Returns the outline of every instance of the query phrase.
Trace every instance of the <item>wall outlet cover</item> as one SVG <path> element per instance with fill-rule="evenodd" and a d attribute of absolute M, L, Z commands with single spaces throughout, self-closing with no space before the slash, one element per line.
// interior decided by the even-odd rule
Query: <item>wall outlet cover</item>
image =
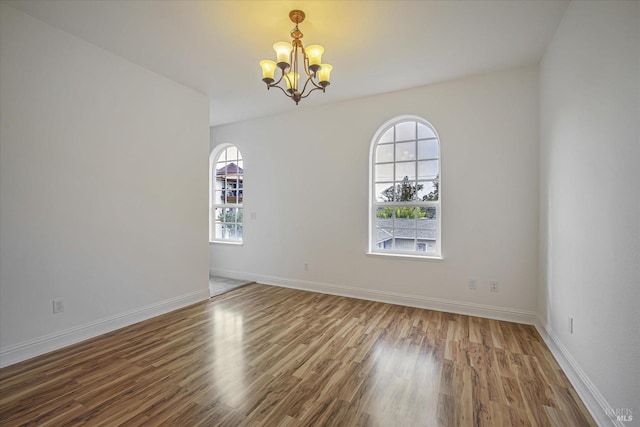
<path fill-rule="evenodd" d="M 53 313 L 55 314 L 64 312 L 64 303 L 62 298 L 54 298 L 53 301 Z"/>

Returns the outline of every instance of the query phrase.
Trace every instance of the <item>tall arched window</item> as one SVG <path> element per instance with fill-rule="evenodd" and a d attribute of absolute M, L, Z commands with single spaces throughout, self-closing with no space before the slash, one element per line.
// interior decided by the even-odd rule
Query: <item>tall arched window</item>
<path fill-rule="evenodd" d="M 440 205 L 441 191 L 440 156 L 440 143 L 435 129 L 424 119 L 414 116 L 402 116 L 387 122 L 376 133 L 372 142 L 370 159 L 370 216 L 369 253 L 418 256 L 428 258 L 441 258 Z"/>
<path fill-rule="evenodd" d="M 240 151 L 234 145 L 226 144 L 218 147 L 212 152 L 210 162 L 210 241 L 241 243 L 243 235 L 243 218 L 244 176 L 243 161 Z"/>

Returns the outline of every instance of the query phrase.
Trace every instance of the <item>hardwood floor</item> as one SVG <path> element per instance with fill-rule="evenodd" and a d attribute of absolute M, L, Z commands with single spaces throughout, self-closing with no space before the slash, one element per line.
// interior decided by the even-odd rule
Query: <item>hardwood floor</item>
<path fill-rule="evenodd" d="M 447 426 L 591 426 L 595 424 L 546 346 L 532 326 L 267 286 L 252 284 L 212 299 L 4 369 L 0 370 L 0 426 L 26 425 L 114 425 L 239 426 L 243 425 L 288 426 L 306 425 Z"/>

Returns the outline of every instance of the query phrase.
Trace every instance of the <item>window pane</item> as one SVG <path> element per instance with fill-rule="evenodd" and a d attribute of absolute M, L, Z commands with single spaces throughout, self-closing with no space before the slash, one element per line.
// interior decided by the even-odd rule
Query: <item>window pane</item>
<path fill-rule="evenodd" d="M 237 179 L 239 178 L 238 175 L 232 175 L 227 177 L 228 188 L 231 189 L 237 189 L 238 187 L 239 180 Z"/>
<path fill-rule="evenodd" d="M 224 217 L 221 222 L 230 223 L 235 223 L 236 221 L 236 208 L 227 208 Z"/>
<path fill-rule="evenodd" d="M 418 159 L 434 159 L 438 158 L 438 144 L 437 140 L 425 140 L 423 141 L 418 141 Z"/>
<path fill-rule="evenodd" d="M 401 238 L 396 238 L 395 241 L 395 250 L 400 251 L 415 251 L 415 239 Z"/>
<path fill-rule="evenodd" d="M 398 124 L 395 126 L 396 130 L 396 136 L 395 140 L 398 141 L 416 140 L 416 122 L 404 122 Z"/>
<path fill-rule="evenodd" d="M 389 183 L 376 183 L 375 186 L 376 201 L 380 202 L 389 201 L 395 201 L 394 194 L 394 185 Z"/>
<path fill-rule="evenodd" d="M 215 213 L 215 218 L 217 222 L 224 222 L 225 213 L 225 209 L 223 208 L 216 208 Z"/>
<path fill-rule="evenodd" d="M 394 226 L 397 228 L 415 228 L 416 226 L 415 216 L 416 212 L 416 208 L 412 207 L 403 207 L 399 208 L 395 208 L 395 213 L 396 217 Z"/>
<path fill-rule="evenodd" d="M 418 123 L 418 139 L 429 138 L 436 138 L 435 134 L 430 127 L 420 123 Z"/>
<path fill-rule="evenodd" d="M 418 161 L 418 179 L 435 179 L 438 175 L 438 160 L 431 160 L 427 161 Z"/>
<path fill-rule="evenodd" d="M 393 221 L 384 221 L 393 218 L 393 207 L 379 207 L 376 209 L 377 227 L 392 227 Z"/>
<path fill-rule="evenodd" d="M 396 171 L 395 175 L 396 181 L 402 181 L 406 177 L 408 177 L 409 181 L 415 181 L 416 177 L 415 167 L 416 163 L 414 162 L 407 162 L 403 163 L 396 163 Z"/>
<path fill-rule="evenodd" d="M 399 143 L 395 144 L 396 150 L 396 156 L 395 161 L 402 161 L 415 160 L 415 142 L 411 142 Z"/>
<path fill-rule="evenodd" d="M 239 225 L 238 226 L 241 229 L 242 226 L 240 224 L 243 222 L 243 209 L 241 208 L 237 208 L 237 212 L 236 221 Z"/>
<path fill-rule="evenodd" d="M 393 208 L 389 207 L 380 208 L 380 207 L 376 209 L 376 239 L 377 247 L 382 248 L 390 245 L 393 234 Z"/>
<path fill-rule="evenodd" d="M 238 167 L 242 169 L 244 166 L 243 167 L 243 162 L 240 158 L 236 163 Z M 244 171 L 239 171 L 239 174 L 242 174 L 243 172 Z"/>
<path fill-rule="evenodd" d="M 216 223 L 215 226 L 215 238 L 220 239 L 224 238 L 224 226 L 220 223 Z"/>
<path fill-rule="evenodd" d="M 382 165 L 375 165 L 375 179 L 377 182 L 382 181 L 393 181 L 393 176 L 394 164 L 384 164 Z"/>
<path fill-rule="evenodd" d="M 436 187 L 434 181 L 419 181 L 418 186 L 422 185 L 422 188 L 418 190 L 418 200 L 427 201 L 434 201 L 438 200 L 439 195 L 437 191 L 436 192 Z"/>
<path fill-rule="evenodd" d="M 392 127 L 383 133 L 378 142 L 381 143 L 393 142 L 394 140 L 394 128 Z"/>
<path fill-rule="evenodd" d="M 393 152 L 394 144 L 387 144 L 385 145 L 378 145 L 376 148 L 376 160 L 375 158 L 376 163 L 390 162 L 394 162 Z"/>
<path fill-rule="evenodd" d="M 393 237 L 393 229 L 389 228 L 376 228 L 376 244 L 377 248 L 382 249 L 391 249 Z"/>
<path fill-rule="evenodd" d="M 238 156 L 238 151 L 236 147 L 228 147 L 226 150 L 226 158 L 227 162 L 237 162 Z"/>
<path fill-rule="evenodd" d="M 419 249 L 428 252 L 435 252 L 437 240 L 437 211 L 436 207 L 420 207 L 419 219 L 417 221 L 417 233 L 418 245 L 422 244 L 425 249 Z"/>
<path fill-rule="evenodd" d="M 226 163 L 224 162 L 220 162 L 216 163 L 216 176 L 224 176 L 225 174 L 225 169 Z"/>
<path fill-rule="evenodd" d="M 419 213 L 418 228 L 429 229 L 434 229 L 435 231 L 436 225 L 435 221 L 437 216 L 437 211 L 436 207 L 419 207 Z"/>

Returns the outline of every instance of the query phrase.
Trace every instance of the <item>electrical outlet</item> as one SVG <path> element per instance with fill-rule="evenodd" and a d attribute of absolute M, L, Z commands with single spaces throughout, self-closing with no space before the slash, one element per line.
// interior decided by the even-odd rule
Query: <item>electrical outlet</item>
<path fill-rule="evenodd" d="M 497 281 L 490 281 L 489 283 L 490 287 L 490 291 L 493 292 L 498 292 L 499 290 L 499 285 Z"/>
<path fill-rule="evenodd" d="M 475 279 L 469 279 L 468 287 L 472 290 L 476 290 L 477 288 L 477 280 Z"/>
<path fill-rule="evenodd" d="M 53 313 L 56 314 L 64 312 L 64 303 L 62 298 L 54 298 L 53 301 Z"/>

